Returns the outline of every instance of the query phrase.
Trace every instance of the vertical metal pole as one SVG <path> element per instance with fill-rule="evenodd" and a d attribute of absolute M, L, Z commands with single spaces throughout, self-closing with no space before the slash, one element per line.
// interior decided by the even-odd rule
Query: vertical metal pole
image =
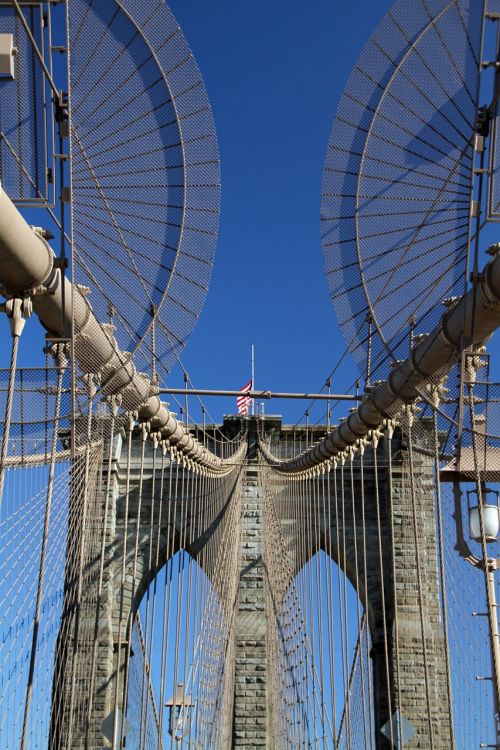
<path fill-rule="evenodd" d="M 373 319 L 370 312 L 366 317 L 366 322 L 368 323 L 367 344 L 366 374 L 365 375 L 365 391 L 369 388 L 370 384 L 371 374 L 372 343 L 373 325 Z"/>
<path fill-rule="evenodd" d="M 331 416 L 331 403 L 329 398 L 327 401 L 327 432 L 330 432 Z M 328 391 L 328 396 L 330 396 L 331 390 L 331 378 L 328 378 L 326 382 L 327 387 Z"/>
<path fill-rule="evenodd" d="M 483 487 L 479 470 L 477 438 L 474 408 L 473 382 L 469 381 L 467 384 L 471 426 L 472 430 L 472 443 L 478 500 L 478 505 L 481 539 L 482 561 L 485 578 L 488 615 L 492 656 L 493 676 L 496 743 L 498 746 L 500 735 L 500 649 L 496 598 L 494 576 L 494 572 L 496 568 L 496 560 L 488 557 L 483 508 Z"/>
<path fill-rule="evenodd" d="M 495 739 L 498 747 L 500 739 L 500 639 L 498 626 L 497 605 L 495 586 L 494 573 L 496 569 L 496 559 L 489 558 L 485 560 L 485 575 L 488 595 L 487 599 L 488 613 L 490 628 L 492 655 L 494 674 L 494 695 L 495 717 Z"/>
<path fill-rule="evenodd" d="M 251 389 L 255 391 L 255 351 L 254 344 L 252 344 L 251 349 Z M 252 399 L 252 415 L 255 415 L 255 399 Z"/>
<path fill-rule="evenodd" d="M 156 306 L 152 303 L 150 307 L 150 312 L 152 320 L 151 325 L 151 344 L 152 366 L 152 374 L 151 376 L 152 382 L 157 383 L 159 380 L 157 372 L 156 361 L 156 332 L 155 328 L 156 318 Z"/>

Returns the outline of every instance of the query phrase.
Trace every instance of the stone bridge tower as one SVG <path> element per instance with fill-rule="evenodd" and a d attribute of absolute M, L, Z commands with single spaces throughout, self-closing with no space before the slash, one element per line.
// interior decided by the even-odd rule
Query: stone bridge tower
<path fill-rule="evenodd" d="M 358 579 L 359 596 L 368 602 L 368 619 L 371 636 L 374 683 L 373 688 L 377 750 L 389 750 L 390 744 L 378 731 L 397 707 L 418 731 L 409 748 L 429 748 L 427 729 L 429 710 L 435 750 L 448 750 L 451 746 L 450 708 L 447 699 L 447 670 L 440 605 L 432 464 L 421 457 L 414 469 L 415 492 L 412 499 L 406 479 L 407 448 L 399 435 L 392 440 L 392 471 L 389 475 L 387 456 L 388 444 L 382 439 L 376 448 L 381 473 L 376 493 L 373 475 L 367 477 L 371 495 L 366 505 L 366 548 L 368 577 Z M 152 452 L 147 442 L 141 504 L 138 471 L 142 442 L 140 431 L 132 439 L 132 470 L 127 482 L 124 474 L 125 450 L 120 437 L 116 437 L 111 467 L 103 457 L 94 477 L 95 491 L 88 496 L 87 516 L 94 528 L 105 528 L 105 552 L 102 570 L 94 534 L 82 540 L 86 572 L 78 607 L 74 606 L 76 581 L 69 574 L 53 692 L 58 712 L 53 711 L 51 736 L 61 750 L 66 750 L 68 718 L 72 713 L 72 750 L 94 750 L 107 746 L 100 726 L 113 710 L 117 678 L 126 673 L 127 631 L 120 632 L 124 609 L 133 614 L 158 570 L 150 565 L 150 546 L 164 548 L 169 531 L 165 511 L 161 525 L 151 528 L 152 502 L 174 506 L 175 498 L 165 488 L 162 497 L 152 491 L 154 477 Z M 230 702 L 228 748 L 268 748 L 272 717 L 269 707 L 267 649 L 266 576 L 262 556 L 263 507 L 266 502 L 262 465 L 257 448 L 257 425 L 261 434 L 273 433 L 275 439 L 287 439 L 287 429 L 278 417 L 248 418 L 248 451 L 242 470 L 233 481 L 223 514 L 230 512 L 231 503 L 240 502 L 239 583 L 234 605 L 234 693 Z M 331 543 L 337 538 L 335 522 L 309 532 L 310 546 L 296 562 L 295 573 L 320 549 L 327 551 L 354 583 L 354 548 L 362 544 L 360 526 L 353 521 L 360 508 L 360 477 L 355 468 L 353 496 L 349 491 L 340 532 L 346 538 L 345 555 Z M 210 528 L 197 528 L 195 516 L 171 517 L 175 535 L 173 553 L 182 545 L 182 524 L 193 524 L 189 538 L 195 541 L 186 549 L 195 559 L 224 517 L 214 518 Z M 239 431 L 240 419 L 228 418 L 223 427 L 228 437 Z M 332 500 L 317 482 L 316 501 L 326 508 Z M 96 654 L 94 674 L 88 674 L 92 649 Z M 76 683 L 71 704 L 68 697 L 71 682 Z M 122 711 L 126 699 L 121 694 L 117 702 Z M 132 562 L 132 551 L 138 539 L 138 553 Z M 421 629 L 421 615 L 425 621 L 424 640 Z M 387 654 L 382 645 L 385 638 L 389 645 Z M 311 436 L 319 439 L 324 427 Z M 412 532 L 416 520 L 419 538 Z M 334 514 L 324 513 L 325 518 L 334 519 Z M 298 493 L 295 503 L 303 502 Z M 96 595 L 100 579 L 101 593 Z"/>

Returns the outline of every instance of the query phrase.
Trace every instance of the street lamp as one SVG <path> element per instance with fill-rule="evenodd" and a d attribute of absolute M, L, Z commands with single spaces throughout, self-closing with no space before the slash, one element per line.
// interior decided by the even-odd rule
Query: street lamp
<path fill-rule="evenodd" d="M 168 699 L 164 705 L 169 708 L 169 733 L 174 739 L 179 744 L 189 731 L 191 718 L 190 710 L 195 705 L 191 700 L 191 696 L 186 694 L 182 683 L 178 683 L 175 689 L 174 695 Z"/>
<path fill-rule="evenodd" d="M 491 543 L 497 540 L 500 524 L 499 492 L 493 489 L 484 487 L 482 491 L 482 515 L 484 532 L 486 543 Z M 469 535 L 472 540 L 480 543 L 482 540 L 480 510 L 478 492 L 474 489 L 466 491 L 467 497 L 469 517 Z"/>
<path fill-rule="evenodd" d="M 459 482 L 455 482 L 455 518 L 457 534 L 457 548 L 461 556 L 470 564 L 484 571 L 486 588 L 486 601 L 487 605 L 492 655 L 495 706 L 496 746 L 500 748 L 500 637 L 497 614 L 497 606 L 494 574 L 500 565 L 500 559 L 489 556 L 487 545 L 497 541 L 499 535 L 500 521 L 499 492 L 486 486 L 483 479 L 476 482 L 476 488 L 466 491 L 468 509 L 469 527 L 469 538 L 481 545 L 482 556 L 478 557 L 471 551 L 463 535 Z"/>

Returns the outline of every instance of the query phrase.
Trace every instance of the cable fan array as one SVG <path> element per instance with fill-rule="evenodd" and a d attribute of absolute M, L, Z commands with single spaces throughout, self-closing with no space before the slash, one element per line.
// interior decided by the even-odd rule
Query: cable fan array
<path fill-rule="evenodd" d="M 474 141 L 479 104 L 479 77 L 484 3 L 467 0 L 420 0 L 410 5 L 401 0 L 388 11 L 364 49 L 346 85 L 332 130 L 325 165 L 322 198 L 322 239 L 327 276 L 340 327 L 362 373 L 370 356 L 369 370 L 376 378 L 386 377 L 390 363 L 407 355 L 409 324 L 415 334 L 430 331 L 438 320 L 440 300 L 463 292 L 469 245 Z"/>
<path fill-rule="evenodd" d="M 91 304 L 98 320 L 112 323 L 119 348 L 134 353 L 137 366 L 155 374 L 168 372 L 177 359 L 193 328 L 205 299 L 212 266 L 219 218 L 219 170 L 218 151 L 210 107 L 199 71 L 179 27 L 167 6 L 156 2 L 118 2 L 102 3 L 77 0 L 70 5 L 69 21 L 72 151 L 72 215 L 75 280 L 91 289 Z"/>

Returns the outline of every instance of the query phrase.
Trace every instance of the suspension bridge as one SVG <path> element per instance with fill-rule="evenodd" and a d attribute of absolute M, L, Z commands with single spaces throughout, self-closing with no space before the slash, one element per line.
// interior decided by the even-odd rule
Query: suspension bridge
<path fill-rule="evenodd" d="M 352 750 L 500 748 L 500 640 L 498 620 L 500 425 L 495 333 L 500 324 L 500 247 L 493 227 L 500 217 L 498 79 L 500 4 L 495 0 L 397 0 L 367 41 L 338 105 L 326 156 L 321 203 L 321 234 L 329 290 L 355 371 L 353 390 L 332 394 L 330 377 L 321 393 L 273 393 L 248 384 L 238 413 L 212 421 L 203 400 L 199 418 L 192 418 L 192 402 L 241 392 L 195 388 L 186 374 L 183 389 L 169 387 L 169 378 L 203 306 L 211 274 L 219 217 L 219 158 L 213 118 L 201 74 L 169 6 L 156 0 L 0 0 L 0 290 L 10 335 L 4 340 L 0 388 L 1 449 L 0 458 L 0 750 L 306 748 Z M 320 402 L 327 408 L 324 420 L 291 424 L 248 405 L 275 397 Z M 23 346 L 35 350 L 37 366 L 24 366 Z"/>

